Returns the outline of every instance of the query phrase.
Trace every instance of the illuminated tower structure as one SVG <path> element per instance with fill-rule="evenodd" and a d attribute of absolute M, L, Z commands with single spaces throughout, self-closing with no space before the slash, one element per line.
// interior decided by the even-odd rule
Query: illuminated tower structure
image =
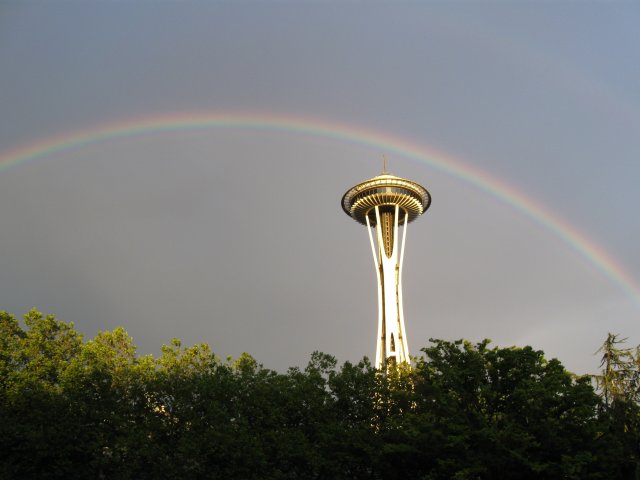
<path fill-rule="evenodd" d="M 346 192 L 342 198 L 342 207 L 346 214 L 358 222 L 368 227 L 369 235 L 378 282 L 378 323 L 375 367 L 379 368 L 387 364 L 409 363 L 409 355 L 402 303 L 402 284 L 401 280 L 407 225 L 427 210 L 431 202 L 431 197 L 428 191 L 417 183 L 387 173 L 386 168 L 382 174 L 358 184 Z"/>

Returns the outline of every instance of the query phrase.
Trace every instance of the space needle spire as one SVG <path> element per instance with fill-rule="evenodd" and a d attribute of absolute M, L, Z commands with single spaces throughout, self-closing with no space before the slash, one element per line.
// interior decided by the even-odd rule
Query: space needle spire
<path fill-rule="evenodd" d="M 367 227 L 378 281 L 378 323 L 375 366 L 379 369 L 387 365 L 410 362 L 402 302 L 402 284 L 401 280 L 407 225 L 427 210 L 431 202 L 431 197 L 428 191 L 417 183 L 387 173 L 386 157 L 384 159 L 383 174 L 358 184 L 346 192 L 342 198 L 342 208 L 347 215 Z"/>

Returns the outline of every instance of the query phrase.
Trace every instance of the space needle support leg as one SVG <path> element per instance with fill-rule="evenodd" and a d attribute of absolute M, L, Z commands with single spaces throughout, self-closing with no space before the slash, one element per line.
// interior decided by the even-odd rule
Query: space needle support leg
<path fill-rule="evenodd" d="M 402 273 L 403 261 L 404 257 L 405 243 L 408 225 L 408 215 L 406 212 L 404 216 L 403 236 L 400 255 L 400 260 L 399 264 L 400 274 Z"/>
<path fill-rule="evenodd" d="M 398 267 L 398 278 L 397 291 L 399 306 L 399 312 L 398 317 L 400 330 L 402 334 L 403 361 L 410 362 L 408 345 L 404 321 L 402 302 L 402 287 L 401 283 L 403 266 L 404 252 L 408 226 L 408 213 L 405 211 L 404 218 L 403 235 L 400 254 L 400 259 Z M 396 215 L 399 213 L 396 210 Z"/>
<path fill-rule="evenodd" d="M 368 214 L 366 220 L 370 241 L 377 278 L 378 294 L 378 323 L 376 347 L 376 352 L 375 367 L 379 369 L 384 355 L 384 344 L 382 340 L 384 336 L 383 329 L 383 309 L 381 285 L 381 271 L 379 252 L 376 252 L 376 245 L 373 238 L 372 230 Z M 376 218 L 379 223 L 379 216 L 377 213 L 377 206 L 376 209 Z"/>

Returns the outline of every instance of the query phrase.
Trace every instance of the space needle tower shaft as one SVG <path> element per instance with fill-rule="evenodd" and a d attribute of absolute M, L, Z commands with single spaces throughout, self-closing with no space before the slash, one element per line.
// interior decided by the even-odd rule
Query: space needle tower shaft
<path fill-rule="evenodd" d="M 408 224 L 427 210 L 431 201 L 430 193 L 422 186 L 414 182 L 385 173 L 357 185 L 346 192 L 342 199 L 342 209 L 352 218 L 367 227 L 377 276 L 378 296 L 378 322 L 375 365 L 378 369 L 388 365 L 410 362 L 404 318 L 402 291 L 402 271 L 406 236 Z"/>

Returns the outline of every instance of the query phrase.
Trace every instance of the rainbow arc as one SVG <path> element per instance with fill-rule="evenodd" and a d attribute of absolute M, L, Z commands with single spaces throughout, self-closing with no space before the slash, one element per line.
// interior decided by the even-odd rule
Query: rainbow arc
<path fill-rule="evenodd" d="M 633 277 L 606 251 L 582 232 L 516 188 L 483 171 L 434 148 L 420 145 L 402 137 L 358 126 L 329 121 L 284 115 L 228 112 L 211 113 L 191 113 L 173 114 L 131 119 L 96 126 L 42 139 L 0 154 L 0 173 L 37 160 L 43 159 L 52 154 L 94 143 L 139 135 L 199 129 L 249 129 L 295 133 L 327 138 L 354 144 L 359 144 L 415 161 L 463 181 L 507 204 L 554 234 L 628 293 L 640 306 L 640 287 Z"/>

